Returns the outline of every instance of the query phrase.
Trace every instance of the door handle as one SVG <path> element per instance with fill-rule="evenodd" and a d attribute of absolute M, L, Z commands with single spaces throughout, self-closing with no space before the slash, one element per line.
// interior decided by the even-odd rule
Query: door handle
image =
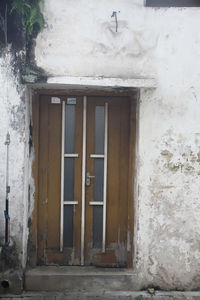
<path fill-rule="evenodd" d="M 90 172 L 86 172 L 86 186 L 90 186 L 91 182 L 91 178 L 95 178 L 95 176 L 94 175 L 90 175 Z"/>

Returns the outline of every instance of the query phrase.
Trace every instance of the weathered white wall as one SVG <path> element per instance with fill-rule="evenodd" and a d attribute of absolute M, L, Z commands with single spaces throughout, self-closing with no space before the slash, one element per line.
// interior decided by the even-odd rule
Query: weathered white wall
<path fill-rule="evenodd" d="M 151 30 L 154 24 L 150 24 L 151 29 L 144 22 L 146 18 L 151 16 L 146 10 L 142 8 L 143 1 L 123 1 L 119 0 L 113 1 L 86 1 L 81 0 L 75 2 L 71 0 L 67 1 L 60 0 L 56 2 L 48 0 L 45 5 L 44 15 L 46 23 L 46 28 L 39 36 L 37 40 L 36 55 L 36 59 L 37 63 L 52 75 L 79 76 L 97 76 L 126 78 L 140 75 L 145 76 L 150 76 L 154 73 L 152 68 L 153 50 L 157 46 L 158 36 Z M 118 33 L 115 32 L 115 20 L 111 16 L 113 11 L 118 11 Z"/>
<path fill-rule="evenodd" d="M 171 289 L 175 288 L 192 289 L 199 287 L 200 281 L 200 206 L 199 202 L 200 188 L 200 84 L 200 21 L 199 8 L 168 8 L 157 9 L 145 8 L 142 0 L 116 0 L 112 1 L 82 0 L 46 0 L 44 10 L 46 26 L 36 40 L 35 56 L 36 64 L 49 74 L 48 82 L 64 83 L 67 77 L 73 77 L 74 83 L 80 84 L 80 77 L 107 77 L 111 85 L 117 83 L 116 78 L 132 82 L 138 78 L 156 79 L 157 89 L 141 89 L 141 94 L 138 120 L 137 187 L 137 196 L 135 200 L 136 212 L 135 245 L 134 269 L 141 281 L 141 286 L 153 285 Z M 17 76 L 13 74 L 11 54 L 0 57 L 0 233 L 0 237 L 4 236 L 5 169 L 6 148 L 4 144 L 7 131 L 11 134 L 10 159 L 10 183 L 11 187 L 10 200 L 11 235 L 15 242 L 24 265 L 26 259 L 27 227 L 29 208 L 33 208 L 33 203 L 28 203 L 28 186 L 31 170 L 28 165 L 29 94 L 18 83 Z M 115 32 L 115 22 L 111 15 L 113 11 L 118 11 L 118 33 Z"/>
<path fill-rule="evenodd" d="M 183 288 L 190 289 L 199 287 L 200 281 L 200 205 L 199 201 L 200 189 L 200 60 L 200 8 L 165 8 L 159 9 L 145 8 L 142 0 L 117 0 L 113 1 L 81 0 L 76 1 L 70 0 L 46 0 L 44 11 L 46 27 L 40 34 L 37 39 L 35 51 L 37 65 L 45 70 L 51 78 L 57 76 L 57 84 L 60 76 L 87 77 L 100 76 L 126 79 L 143 78 L 155 78 L 157 82 L 157 89 L 141 89 L 140 111 L 139 115 L 137 183 L 138 191 L 136 202 L 137 221 L 135 243 L 136 254 L 135 261 L 135 271 L 139 274 L 143 286 L 152 285 L 159 286 L 163 288 Z M 113 11 L 118 11 L 118 33 L 115 32 L 115 22 L 111 15 Z"/>
<path fill-rule="evenodd" d="M 198 121 L 200 110 L 198 91 L 193 92 L 189 86 L 187 90 L 182 89 L 172 92 L 167 87 L 155 92 L 145 90 L 141 92 L 139 143 L 138 192 L 138 202 L 137 265 L 139 273 L 146 280 L 164 288 L 185 288 L 190 289 L 197 288 L 199 284 L 199 266 L 200 250 L 199 246 L 200 240 L 199 228 L 200 224 L 199 219 L 200 208 L 199 199 L 200 153 L 200 125 Z"/>
<path fill-rule="evenodd" d="M 27 176 L 28 148 L 28 104 L 25 100 L 25 88 L 20 85 L 18 79 L 18 74 L 15 73 L 13 67 L 14 63 L 13 58 L 9 49 L 0 58 L 0 138 L 0 239 L 0 246 L 4 246 L 5 226 L 4 212 L 5 208 L 6 186 L 6 146 L 4 145 L 7 132 L 9 132 L 11 141 L 9 149 L 9 184 L 11 188 L 11 191 L 9 195 L 9 206 L 10 224 L 11 246 L 16 244 L 16 254 L 23 263 L 24 264 L 23 258 L 25 259 L 26 252 L 27 228 L 27 215 L 28 199 L 27 194 L 28 188 L 28 184 L 26 180 Z"/>

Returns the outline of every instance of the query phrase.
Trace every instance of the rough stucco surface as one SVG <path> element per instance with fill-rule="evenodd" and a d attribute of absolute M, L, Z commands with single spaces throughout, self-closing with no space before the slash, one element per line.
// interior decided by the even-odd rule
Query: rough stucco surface
<path fill-rule="evenodd" d="M 22 255 L 25 254 L 24 249 L 25 251 L 24 239 L 27 234 L 27 227 L 25 221 L 26 202 L 24 202 L 25 190 L 27 189 L 25 186 L 25 172 L 27 159 L 26 154 L 27 142 L 25 126 L 26 122 L 26 114 L 27 116 L 24 94 L 24 88 L 18 84 L 18 75 L 14 73 L 12 65 L 13 65 L 12 56 L 8 50 L 7 54 L 2 56 L 0 59 L 0 109 L 1 113 L 0 122 L 0 229 L 1 245 L 4 245 L 5 227 L 4 211 L 5 209 L 6 183 L 5 170 L 6 172 L 6 146 L 4 145 L 7 132 L 9 132 L 11 141 L 9 155 L 9 183 L 11 190 L 9 197 L 10 231 L 11 241 L 10 245 L 16 244 L 16 249 L 20 260 L 22 260 Z"/>
<path fill-rule="evenodd" d="M 148 13 L 140 7 L 142 3 L 134 1 L 122 1 L 118 0 L 113 2 L 109 1 L 88 1 L 86 6 L 85 1 L 57 1 L 56 6 L 54 1 L 51 0 L 46 2 L 44 13 L 46 23 L 46 27 L 37 39 L 36 56 L 37 63 L 52 75 L 85 76 L 94 76 L 117 77 L 125 78 L 137 76 L 141 73 L 143 77 L 152 73 L 152 58 L 153 50 L 156 46 L 158 38 L 148 26 L 144 29 L 144 18 L 148 17 Z M 110 17 L 115 9 L 118 13 L 118 33 L 115 32 L 115 19 Z"/>
<path fill-rule="evenodd" d="M 200 112 L 200 59 L 200 34 L 199 27 L 200 21 L 198 8 L 185 8 L 157 9 L 145 8 L 142 0 L 90 1 L 59 1 L 47 0 L 44 11 L 46 27 L 38 37 L 35 51 L 37 64 L 48 72 L 52 76 L 96 76 L 130 78 L 154 77 L 158 81 L 157 89 L 141 89 L 141 95 L 138 121 L 137 186 L 138 193 L 135 200 L 136 212 L 135 245 L 135 271 L 140 278 L 143 286 L 153 285 L 168 289 L 194 289 L 199 287 L 200 281 L 199 271 L 200 267 L 200 204 L 199 200 L 200 190 L 200 124 L 199 120 Z M 115 22 L 111 15 L 113 11 L 118 11 L 118 33 L 115 32 Z"/>
<path fill-rule="evenodd" d="M 142 0 L 130 0 L 100 1 L 46 0 L 44 9 L 45 27 L 36 40 L 35 56 L 37 65 L 45 70 L 52 77 L 67 76 L 80 77 L 106 77 L 127 79 L 142 78 L 155 78 L 157 82 L 157 89 L 142 89 L 139 103 L 137 153 L 137 195 L 135 201 L 136 222 L 135 231 L 135 246 L 134 269 L 141 281 L 141 286 L 155 285 L 165 289 L 197 289 L 200 284 L 200 217 L 200 206 L 199 202 L 200 188 L 199 180 L 200 176 L 200 60 L 200 26 L 199 8 L 168 8 L 157 9 L 145 8 Z M 0 107 L 1 111 L 0 128 L 0 199 L 0 234 L 3 235 L 3 217 L 5 190 L 5 149 L 3 145 L 7 129 L 11 134 L 11 166 L 13 166 L 11 177 L 11 216 L 12 220 L 11 233 L 17 237 L 17 242 L 22 250 L 22 238 L 25 250 L 26 236 L 22 227 L 26 220 L 26 211 L 24 171 L 24 159 L 27 160 L 25 147 L 27 130 L 25 121 L 26 115 L 24 104 L 16 88 L 17 82 L 1 58 L 0 65 Z M 115 21 L 111 16 L 113 11 L 118 11 L 118 33 L 115 32 Z"/>
<path fill-rule="evenodd" d="M 200 281 L 199 269 L 200 265 L 200 223 L 199 219 L 200 211 L 199 195 L 200 191 L 199 179 L 200 175 L 200 90 L 199 86 L 200 78 L 200 36 L 199 27 L 200 21 L 198 8 L 167 8 L 157 9 L 145 8 L 142 0 L 91 1 L 58 1 L 48 0 L 45 5 L 44 14 L 46 23 L 46 27 L 38 37 L 35 51 L 37 64 L 48 72 L 52 76 L 95 76 L 127 78 L 154 78 L 158 81 L 157 89 L 141 89 L 141 95 L 138 122 L 137 185 L 138 194 L 135 200 L 136 212 L 135 245 L 135 270 L 140 278 L 143 286 L 152 285 L 170 289 L 178 288 L 193 289 L 199 287 Z M 118 11 L 118 33 L 115 32 L 115 22 L 111 15 L 113 11 Z"/>
<path fill-rule="evenodd" d="M 199 187 L 200 165 L 199 155 L 200 147 L 199 133 L 200 129 L 198 118 L 200 111 L 198 100 L 193 96 L 193 92 L 189 88 L 184 94 L 183 90 L 178 91 L 173 94 L 166 89 L 164 95 L 159 91 L 153 93 L 148 91 L 143 90 L 141 95 L 140 116 L 140 121 L 138 181 L 138 201 L 137 264 L 139 273 L 146 278 L 147 282 L 152 283 L 163 288 L 170 288 L 191 289 L 199 287 L 199 262 L 200 254 L 199 215 L 200 211 L 199 196 Z"/>

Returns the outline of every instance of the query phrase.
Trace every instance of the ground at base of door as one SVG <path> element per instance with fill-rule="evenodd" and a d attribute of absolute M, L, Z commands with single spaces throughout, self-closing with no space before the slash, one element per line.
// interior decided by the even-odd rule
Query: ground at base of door
<path fill-rule="evenodd" d="M 190 292 L 184 292 L 168 291 L 164 292 L 164 291 L 155 292 L 155 294 L 151 294 L 146 291 L 128 292 L 130 291 L 105 291 L 101 293 L 90 293 L 86 292 L 76 293 L 75 292 L 71 293 L 47 293 L 43 292 L 37 293 L 30 293 L 26 292 L 19 295 L 0 295 L 0 300 L 59 300 L 102 300 L 121 300 L 125 299 L 142 300 L 150 299 L 155 300 L 182 300 L 180 299 L 187 300 L 200 300 L 200 291 Z"/>

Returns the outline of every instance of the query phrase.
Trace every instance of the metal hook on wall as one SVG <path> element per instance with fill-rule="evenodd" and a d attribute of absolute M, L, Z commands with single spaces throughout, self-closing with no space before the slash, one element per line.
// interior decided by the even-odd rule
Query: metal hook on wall
<path fill-rule="evenodd" d="M 118 32 L 118 26 L 117 13 L 118 12 L 114 11 L 113 12 L 111 16 L 112 17 L 110 18 L 115 17 L 116 27 L 116 32 Z"/>

